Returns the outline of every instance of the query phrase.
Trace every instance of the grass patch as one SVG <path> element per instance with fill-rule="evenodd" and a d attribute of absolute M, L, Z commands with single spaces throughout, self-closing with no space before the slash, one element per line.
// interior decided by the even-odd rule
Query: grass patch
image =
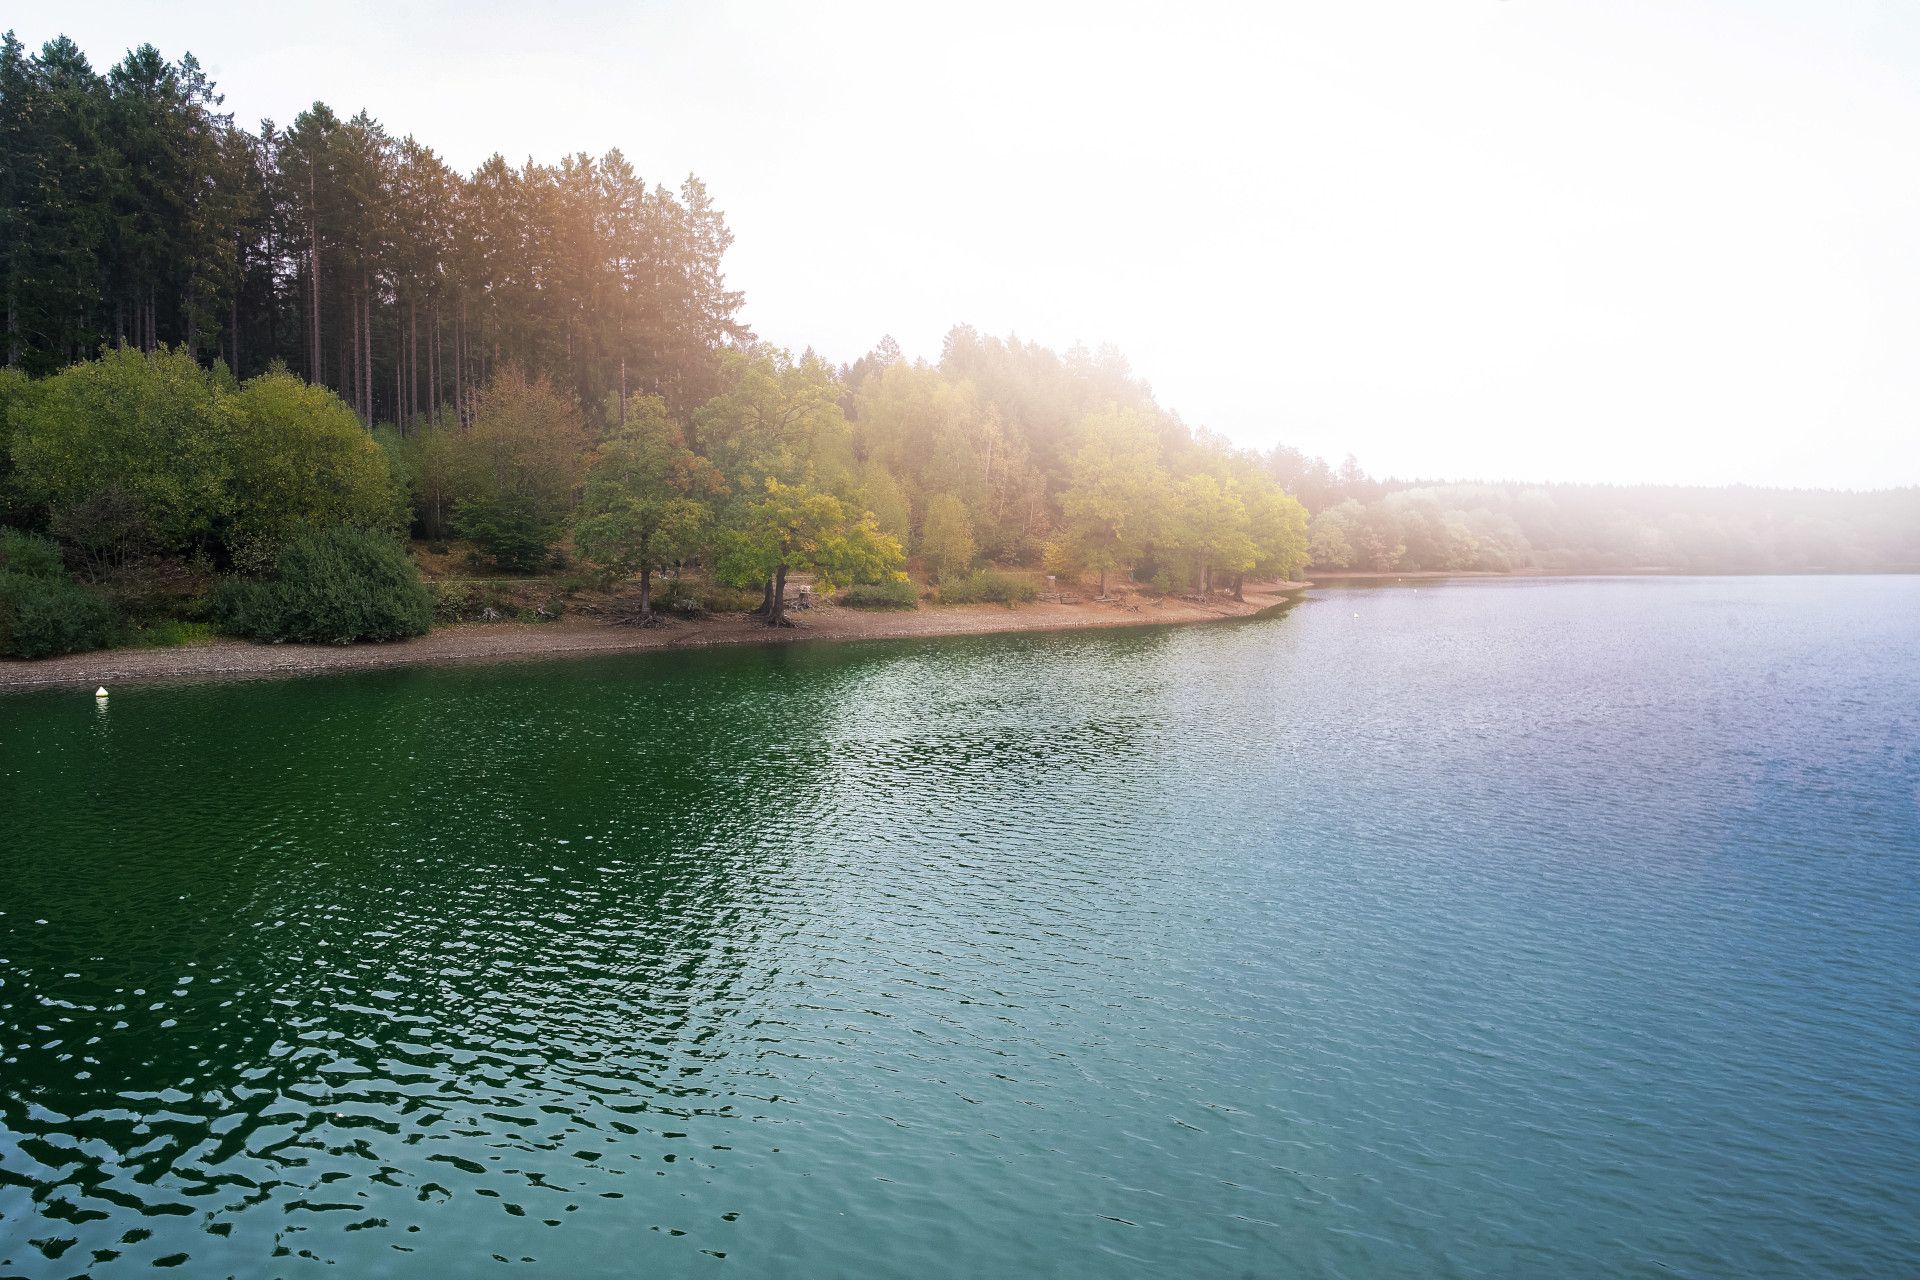
<path fill-rule="evenodd" d="M 838 596 L 838 603 L 848 607 L 868 609 L 913 609 L 917 607 L 917 591 L 909 581 L 897 580 L 884 583 L 859 585 L 849 588 Z"/>
<path fill-rule="evenodd" d="M 1024 577 L 996 570 L 980 570 L 966 577 L 939 586 L 939 600 L 944 604 L 1001 603 L 1011 608 L 1014 604 L 1030 602 L 1038 597 L 1038 585 Z"/>
<path fill-rule="evenodd" d="M 180 648 L 206 643 L 214 638 L 215 632 L 211 623 L 169 619 L 155 621 L 132 629 L 127 640 L 129 646 L 143 648 Z"/>

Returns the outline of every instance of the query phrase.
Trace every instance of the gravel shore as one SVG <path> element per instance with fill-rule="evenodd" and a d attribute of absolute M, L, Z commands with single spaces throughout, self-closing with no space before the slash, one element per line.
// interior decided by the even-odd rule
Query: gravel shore
<path fill-rule="evenodd" d="M 172 649 L 120 649 L 35 660 L 0 660 L 0 692 L 183 679 L 252 678 L 417 665 L 440 665 L 723 645 L 878 639 L 1189 623 L 1247 617 L 1289 599 L 1307 583 L 1273 583 L 1247 587 L 1243 603 L 1218 596 L 1204 604 L 1185 600 L 1025 604 L 1011 609 L 1000 605 L 926 606 L 910 611 L 864 611 L 827 605 L 796 615 L 794 628 L 770 629 L 740 614 L 685 621 L 649 629 L 618 626 L 590 618 L 571 617 L 552 623 L 472 623 L 437 628 L 426 636 L 398 643 L 342 646 L 265 645 L 227 639 Z"/>

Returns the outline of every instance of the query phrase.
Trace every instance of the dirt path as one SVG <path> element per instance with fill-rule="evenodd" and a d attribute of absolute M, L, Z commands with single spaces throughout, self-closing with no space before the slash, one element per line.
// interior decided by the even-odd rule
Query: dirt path
<path fill-rule="evenodd" d="M 1285 601 L 1307 584 L 1281 583 L 1246 588 L 1244 604 L 1221 597 L 1208 602 L 1136 600 L 1133 607 L 1088 601 L 1076 604 L 1041 602 L 1010 608 L 997 605 L 936 606 L 907 611 L 864 611 L 824 605 L 797 617 L 792 629 L 770 629 L 739 614 L 677 623 L 655 629 L 620 627 L 590 618 L 570 617 L 554 623 L 472 623 L 438 628 L 426 636 L 395 644 L 338 646 L 264 645 L 227 639 L 176 649 L 122 649 L 28 661 L 0 659 L 0 692 L 161 680 L 266 677 L 334 670 L 371 669 L 712 646 L 1044 631 L 1199 622 L 1244 617 Z"/>

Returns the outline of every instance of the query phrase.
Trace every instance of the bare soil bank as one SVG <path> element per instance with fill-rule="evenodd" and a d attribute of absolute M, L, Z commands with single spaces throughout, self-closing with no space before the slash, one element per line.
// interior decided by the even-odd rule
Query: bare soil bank
<path fill-rule="evenodd" d="M 552 623 L 470 623 L 438 628 L 426 636 L 400 643 L 341 646 L 265 645 L 227 639 L 175 649 L 121 649 L 35 660 L 0 660 L 0 692 L 162 680 L 264 677 L 339 670 L 481 662 L 721 645 L 899 638 L 1187 623 L 1246 617 L 1286 601 L 1308 583 L 1270 583 L 1246 588 L 1244 603 L 1218 596 L 1204 604 L 1186 600 L 1025 604 L 1011 609 L 998 605 L 936 606 L 907 611 L 866 611 L 823 605 L 795 616 L 795 627 L 773 630 L 740 614 L 676 622 L 652 630 L 618 626 L 591 618 L 569 617 Z"/>

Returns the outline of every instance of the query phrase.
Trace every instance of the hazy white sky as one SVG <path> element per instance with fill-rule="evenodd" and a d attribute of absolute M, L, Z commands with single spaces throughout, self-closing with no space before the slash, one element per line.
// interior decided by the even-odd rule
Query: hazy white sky
<path fill-rule="evenodd" d="M 1911 0 L 1320 0 L 1263 4 L 835 3 L 331 3 L 321 6 L 29 1 L 5 19 L 32 46 L 64 30 L 102 67 L 142 40 L 202 58 L 242 121 L 286 120 L 316 97 L 414 134 L 466 169 L 497 149 L 513 160 L 618 146 L 653 180 L 701 174 L 738 234 L 729 272 L 762 336 L 845 361 L 891 332 L 909 354 L 933 357 L 953 322 L 1059 345 L 1115 343 L 1182 417 L 1254 446 L 1281 441 L 1397 475 L 1880 486 L 1920 482 L 1920 13 Z"/>

